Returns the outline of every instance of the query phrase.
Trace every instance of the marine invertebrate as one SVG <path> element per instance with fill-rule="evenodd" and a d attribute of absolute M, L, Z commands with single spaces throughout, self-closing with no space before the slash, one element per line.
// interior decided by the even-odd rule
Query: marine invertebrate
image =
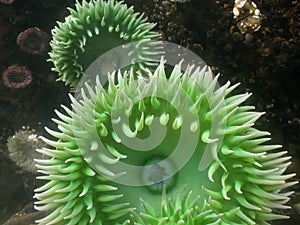
<path fill-rule="evenodd" d="M 7 4 L 11 4 L 15 1 L 13 0 L 0 0 L 1 3 Z"/>
<path fill-rule="evenodd" d="M 32 75 L 31 71 L 25 66 L 18 66 L 14 65 L 9 67 L 3 72 L 2 79 L 3 85 L 9 88 L 13 88 L 15 89 L 22 88 L 26 87 L 31 84 L 33 78 Z"/>
<path fill-rule="evenodd" d="M 159 33 L 152 31 L 155 25 L 151 23 L 147 22 L 147 18 L 135 12 L 132 7 L 128 8 L 126 4 L 112 0 L 105 1 L 103 0 L 95 0 L 88 2 L 84 0 L 82 3 L 77 2 L 74 9 L 69 9 L 70 13 L 62 24 L 60 21 L 57 26 L 52 30 L 53 38 L 50 44 L 52 50 L 49 55 L 54 65 L 53 70 L 58 72 L 61 77 L 57 78 L 72 86 L 76 86 L 83 73 L 96 59 L 107 51 L 119 46 L 127 43 L 139 41 L 134 50 L 138 54 L 134 55 L 115 56 L 107 60 L 106 63 L 111 63 L 112 70 L 116 66 L 125 58 L 131 57 L 132 61 L 138 62 L 137 66 L 142 69 L 146 66 L 152 65 L 156 56 L 161 50 L 160 43 L 157 41 L 160 37 Z M 144 63 L 138 63 L 140 59 Z"/>
<path fill-rule="evenodd" d="M 36 27 L 32 27 L 27 29 L 19 34 L 17 38 L 17 43 L 21 49 L 22 50 L 27 53 L 35 55 L 36 54 L 40 54 L 44 53 L 47 49 L 49 44 L 49 39 L 46 33 L 40 29 Z"/>
<path fill-rule="evenodd" d="M 9 152 L 9 156 L 18 166 L 27 171 L 34 173 L 36 173 L 36 169 L 34 159 L 37 159 L 42 157 L 41 153 L 36 152 L 36 149 L 39 148 L 46 147 L 46 145 L 38 136 L 35 132 L 35 130 L 31 130 L 25 129 L 27 130 L 21 130 L 17 132 L 12 136 L 8 138 L 7 143 L 8 150 Z"/>
<path fill-rule="evenodd" d="M 289 163 L 290 157 L 284 157 L 285 151 L 274 151 L 282 146 L 265 144 L 269 140 L 267 132 L 258 130 L 252 126 L 263 113 L 254 112 L 254 107 L 241 105 L 250 95 L 249 93 L 234 95 L 229 94 L 239 85 L 230 86 L 229 82 L 218 88 L 217 81 L 208 67 L 200 68 L 189 67 L 182 73 L 181 63 L 176 66 L 170 76 L 166 75 L 163 61 L 150 77 L 138 77 L 137 81 L 133 71 L 109 75 L 109 86 L 105 90 L 98 79 L 94 89 L 87 84 L 82 90 L 80 98 L 76 99 L 70 95 L 73 110 L 63 106 L 66 114 L 56 111 L 59 119 L 53 119 L 58 126 L 59 131 L 47 130 L 55 140 L 43 139 L 51 147 L 38 150 L 47 158 L 37 161 L 38 171 L 43 174 L 37 178 L 47 180 L 46 184 L 36 190 L 36 197 L 35 209 L 43 211 L 51 210 L 50 214 L 37 222 L 41 225 L 46 224 L 185 224 L 193 225 L 208 224 L 270 224 L 266 221 L 287 217 L 272 213 L 272 209 L 277 208 L 281 209 L 288 208 L 285 204 L 293 192 L 280 191 L 296 182 L 285 182 L 296 174 L 283 174 Z"/>

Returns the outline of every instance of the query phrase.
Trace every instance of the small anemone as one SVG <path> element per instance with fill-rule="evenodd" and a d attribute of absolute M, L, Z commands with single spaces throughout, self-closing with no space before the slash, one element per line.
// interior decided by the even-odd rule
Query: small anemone
<path fill-rule="evenodd" d="M 38 136 L 35 132 L 34 130 L 21 130 L 17 132 L 12 136 L 7 139 L 7 145 L 9 153 L 9 157 L 20 167 L 24 170 L 29 172 L 36 173 L 36 169 L 34 159 L 37 159 L 42 157 L 42 155 L 36 151 L 37 148 L 41 148 L 46 146 L 46 145 Z"/>
<path fill-rule="evenodd" d="M 30 54 L 36 55 L 37 54 L 42 54 L 46 52 L 49 44 L 49 39 L 46 33 L 40 29 L 36 27 L 32 27 L 27 29 L 19 34 L 17 38 L 17 43 L 21 49 L 22 50 L 27 53 Z"/>
<path fill-rule="evenodd" d="M 33 79 L 31 71 L 25 66 L 18 66 L 14 65 L 7 68 L 3 73 L 2 77 L 2 81 L 5 87 L 10 88 L 16 89 L 20 88 L 24 88 L 31 84 L 31 83 Z"/>
<path fill-rule="evenodd" d="M 103 0 L 93 0 L 89 2 L 84 0 L 82 3 L 77 2 L 74 9 L 69 8 L 70 14 L 63 23 L 58 22 L 58 26 L 52 30 L 53 38 L 50 43 L 52 50 L 49 55 L 54 65 L 53 70 L 59 73 L 59 80 L 76 87 L 84 71 L 100 56 L 109 50 L 128 43 L 140 42 L 133 47 L 139 54 L 135 56 L 130 56 L 134 62 L 143 61 L 143 63 L 137 63 L 138 68 L 143 69 L 154 64 L 156 55 L 161 51 L 161 46 L 158 40 L 160 37 L 159 33 L 152 31 L 155 24 L 147 22 L 147 18 L 134 11 L 132 6 L 128 8 L 126 4 L 112 0 L 105 1 Z M 107 60 L 114 66 L 118 67 L 122 58 L 121 56 L 116 56 Z M 128 58 L 129 55 L 123 57 Z"/>
<path fill-rule="evenodd" d="M 58 131 L 47 129 L 53 140 L 45 139 L 46 143 L 52 147 L 38 150 L 47 158 L 37 161 L 38 171 L 43 174 L 37 178 L 48 181 L 45 185 L 38 188 L 35 195 L 35 209 L 42 211 L 50 211 L 49 215 L 37 221 L 40 225 L 53 224 L 115 224 L 165 224 L 207 225 L 212 224 L 267 224 L 271 220 L 287 218 L 276 214 L 271 210 L 290 208 L 286 205 L 292 192 L 286 192 L 281 190 L 296 183 L 285 181 L 296 174 L 284 174 L 290 160 L 285 151 L 279 151 L 280 145 L 267 144 L 269 132 L 261 131 L 253 127 L 255 122 L 263 113 L 255 112 L 254 107 L 241 104 L 249 98 L 249 93 L 234 95 L 230 94 L 238 85 L 230 86 L 230 81 L 218 88 L 216 79 L 208 67 L 200 68 L 188 67 L 183 73 L 179 63 L 170 74 L 166 74 L 165 66 L 162 61 L 155 72 L 147 77 L 139 76 L 136 81 L 134 71 L 110 74 L 108 88 L 104 90 L 98 78 L 94 89 L 87 84 L 82 89 L 81 95 L 78 100 L 70 95 L 72 102 L 72 109 L 62 106 L 66 113 L 56 112 L 60 119 L 53 119 L 58 126 Z"/>

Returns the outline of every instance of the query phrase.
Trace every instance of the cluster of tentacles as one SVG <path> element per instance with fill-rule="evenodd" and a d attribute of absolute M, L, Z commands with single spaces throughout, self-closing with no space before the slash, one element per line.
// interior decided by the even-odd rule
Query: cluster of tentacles
<path fill-rule="evenodd" d="M 272 213 L 272 209 L 285 209 L 291 193 L 280 191 L 296 182 L 285 182 L 296 174 L 283 175 L 289 163 L 290 157 L 283 157 L 287 152 L 274 150 L 282 146 L 263 144 L 269 140 L 269 133 L 253 128 L 254 122 L 263 114 L 253 111 L 254 107 L 241 105 L 251 94 L 229 95 L 238 85 L 230 86 L 229 82 L 218 88 L 217 81 L 208 67 L 200 68 L 189 67 L 183 72 L 180 64 L 175 67 L 171 74 L 166 74 L 163 61 L 153 74 L 135 79 L 134 71 L 110 74 L 108 88 L 104 89 L 98 79 L 94 87 L 87 85 L 83 87 L 79 100 L 70 95 L 73 109 L 63 106 L 65 113 L 55 111 L 60 119 L 53 119 L 59 131 L 47 130 L 55 140 L 43 139 L 51 147 L 37 150 L 48 158 L 37 160 L 38 171 L 45 175 L 37 177 L 48 182 L 36 190 L 36 209 L 50 211 L 48 216 L 38 221 L 40 225 L 47 224 L 178 224 L 196 225 L 221 224 L 270 224 L 266 221 L 287 217 Z M 149 147 L 143 143 L 154 135 L 161 135 L 165 129 L 164 139 L 149 151 L 136 151 L 139 146 Z M 156 158 L 164 163 L 153 164 L 146 168 L 146 163 Z M 210 163 L 198 170 L 203 158 Z M 142 181 L 145 185 L 126 186 L 126 182 L 137 184 Z M 139 170 L 132 170 L 135 176 L 130 176 L 131 167 L 137 166 Z M 183 165 L 182 159 L 189 154 L 188 161 Z M 172 172 L 172 168 L 177 168 L 176 174 L 171 176 Z M 174 182 L 167 181 L 174 178 Z"/>

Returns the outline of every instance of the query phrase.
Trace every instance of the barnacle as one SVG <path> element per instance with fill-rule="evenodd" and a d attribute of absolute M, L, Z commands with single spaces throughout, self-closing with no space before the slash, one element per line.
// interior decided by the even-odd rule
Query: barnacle
<path fill-rule="evenodd" d="M 47 184 L 36 189 L 36 197 L 35 209 L 43 211 L 50 211 L 49 215 L 37 221 L 40 225 L 63 224 L 169 224 L 207 225 L 212 224 L 268 224 L 269 220 L 286 218 L 286 216 L 274 214 L 271 210 L 288 208 L 287 203 L 292 192 L 284 192 L 283 189 L 297 183 L 285 181 L 296 174 L 283 174 L 290 163 L 285 151 L 277 151 L 282 146 L 266 144 L 269 133 L 253 127 L 254 123 L 264 113 L 254 112 L 254 107 L 242 105 L 250 95 L 249 93 L 234 95 L 230 94 L 239 84 L 231 86 L 229 81 L 221 87 L 217 86 L 218 76 L 214 77 L 209 67 L 197 68 L 190 66 L 186 69 L 177 64 L 171 74 L 166 75 L 164 62 L 160 63 L 154 73 L 149 72 L 148 76 L 135 78 L 134 71 L 113 73 L 109 77 L 109 86 L 104 90 L 98 78 L 94 88 L 86 84 L 81 90 L 81 95 L 77 98 L 70 96 L 72 103 L 72 110 L 64 106 L 65 114 L 56 110 L 59 119 L 53 119 L 58 126 L 59 131 L 47 130 L 54 139 L 43 139 L 51 147 L 37 150 L 48 158 L 37 160 L 38 171 L 43 174 L 37 178 L 47 180 Z"/>
<path fill-rule="evenodd" d="M 88 2 L 84 0 L 82 3 L 77 2 L 74 9 L 69 8 L 70 15 L 66 17 L 64 22 L 58 22 L 58 25 L 52 31 L 53 38 L 50 43 L 52 50 L 49 55 L 54 65 L 53 70 L 59 73 L 59 79 L 72 86 L 76 87 L 84 71 L 100 56 L 109 50 L 128 43 L 135 42 L 134 51 L 128 51 L 128 55 L 111 56 L 113 57 L 106 60 L 106 63 L 111 63 L 110 67 L 115 68 L 120 68 L 121 60 L 130 57 L 132 64 L 136 63 L 137 68 L 142 70 L 149 66 L 156 65 L 155 60 L 156 56 L 161 52 L 161 46 L 159 42 L 160 35 L 152 30 L 156 24 L 147 22 L 147 19 L 141 14 L 134 12 L 133 7 L 128 8 L 126 4 L 112 0 L 105 1 L 103 0 L 93 0 Z"/>

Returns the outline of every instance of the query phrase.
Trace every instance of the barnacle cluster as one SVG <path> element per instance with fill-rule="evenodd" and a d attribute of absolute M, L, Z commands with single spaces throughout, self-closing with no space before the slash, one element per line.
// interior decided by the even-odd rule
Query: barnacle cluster
<path fill-rule="evenodd" d="M 261 26 L 262 16 L 260 10 L 259 10 L 254 2 L 250 0 L 235 0 L 235 4 L 233 9 L 234 19 L 236 19 L 238 28 L 242 34 L 255 32 L 259 30 Z"/>
<path fill-rule="evenodd" d="M 74 9 L 69 8 L 70 15 L 65 18 L 65 23 L 58 22 L 58 26 L 53 29 L 52 33 L 53 37 L 50 43 L 52 50 L 50 53 L 50 59 L 54 65 L 53 69 L 59 73 L 59 80 L 76 87 L 83 73 L 93 61 L 109 50 L 124 44 L 132 42 L 139 42 L 132 53 L 137 55 L 128 55 L 123 57 L 131 57 L 134 65 L 135 61 L 138 68 L 144 70 L 145 68 L 155 64 L 155 59 L 161 50 L 161 44 L 157 41 L 160 37 L 159 33 L 152 31 L 155 24 L 149 23 L 143 15 L 135 12 L 132 7 L 128 8 L 126 4 L 112 0 L 93 0 L 88 2 L 84 0 L 82 3 L 77 2 Z M 115 56 L 105 61 L 113 68 L 118 66 L 123 58 L 120 56 Z M 143 61 L 141 64 L 139 61 Z"/>
<path fill-rule="evenodd" d="M 282 146 L 265 144 L 269 139 L 270 133 L 253 128 L 254 123 L 263 113 L 256 112 L 252 106 L 241 105 L 250 95 L 249 93 L 234 95 L 230 94 L 239 84 L 231 86 L 229 82 L 217 88 L 218 77 L 214 77 L 209 67 L 199 68 L 188 67 L 185 72 L 179 63 L 169 75 L 165 71 L 165 65 L 162 61 L 154 73 L 149 72 L 148 76 L 135 78 L 133 71 L 109 75 L 108 89 L 104 89 L 98 78 L 95 87 L 87 85 L 81 89 L 81 97 L 76 99 L 70 95 L 73 109 L 63 106 L 65 113 L 55 111 L 60 119 L 53 119 L 58 126 L 58 131 L 46 130 L 53 136 L 53 140 L 43 138 L 50 147 L 37 150 L 47 158 L 37 161 L 38 172 L 42 174 L 38 179 L 47 180 L 46 184 L 36 190 L 36 197 L 35 209 L 43 211 L 50 211 L 49 215 L 37 221 L 40 225 L 53 224 L 179 224 L 268 224 L 269 220 L 287 218 L 285 216 L 272 213 L 272 209 L 285 209 L 291 193 L 281 190 L 296 183 L 285 181 L 296 174 L 283 174 L 290 163 L 285 151 L 274 151 Z M 181 160 L 188 158 L 186 164 Z M 157 143 L 161 135 L 163 140 Z"/>
<path fill-rule="evenodd" d="M 8 138 L 7 142 L 7 146 L 9 151 L 9 157 L 20 167 L 26 171 L 33 172 L 31 173 L 36 173 L 36 169 L 34 159 L 37 159 L 42 157 L 40 153 L 36 152 L 36 149 L 39 148 L 45 147 L 46 145 L 39 137 L 35 132 L 35 130 L 31 130 L 27 129 L 25 130 L 21 130 L 17 132 L 12 136 Z"/>

